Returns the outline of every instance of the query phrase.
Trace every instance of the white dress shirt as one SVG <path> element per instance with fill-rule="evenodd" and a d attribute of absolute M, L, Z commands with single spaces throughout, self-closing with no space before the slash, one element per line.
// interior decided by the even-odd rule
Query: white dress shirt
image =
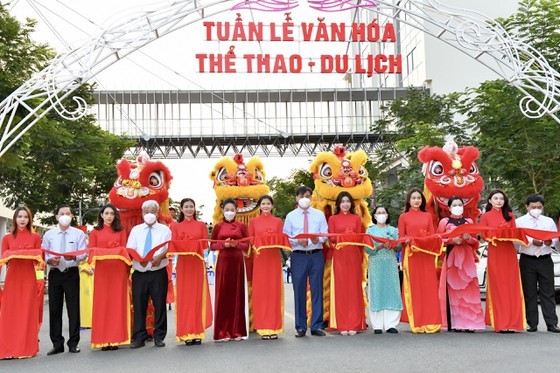
<path fill-rule="evenodd" d="M 287 215 L 283 228 L 283 232 L 290 237 L 293 237 L 298 235 L 304 233 L 304 210 L 298 207 Z M 324 214 L 319 210 L 309 207 L 307 211 L 308 215 L 308 233 L 315 234 L 324 233 L 328 233 L 328 225 Z M 289 240 L 294 251 L 309 251 L 317 249 L 322 249 L 322 245 L 327 239 L 327 237 L 320 237 L 318 242 L 316 244 L 312 243 L 310 239 L 308 239 L 308 246 L 304 247 L 300 245 L 297 239 L 290 238 Z"/>
<path fill-rule="evenodd" d="M 72 267 L 78 267 L 78 263 L 86 258 L 87 254 L 80 255 L 76 257 L 76 260 L 67 260 L 63 258 L 64 253 L 79 251 L 85 249 L 87 246 L 86 236 L 84 232 L 74 227 L 69 227 L 63 232 L 58 225 L 57 227 L 50 230 L 43 236 L 42 246 L 48 250 L 60 253 L 60 261 L 58 266 L 50 266 L 53 268 L 57 268 L 62 271 Z M 57 256 L 46 253 L 46 259 L 48 260 Z M 63 238 L 66 242 L 62 242 Z M 61 250 L 65 247 L 64 251 Z"/>
<path fill-rule="evenodd" d="M 143 257 L 144 255 L 144 251 L 145 241 L 148 233 L 149 225 L 142 223 L 133 227 L 128 238 L 127 247 L 136 250 L 138 254 Z M 156 222 L 152 227 L 152 248 L 159 245 L 164 242 L 171 240 L 171 230 L 165 225 Z M 168 265 L 168 258 L 163 258 L 159 266 L 153 267 L 150 261 L 144 268 L 140 263 L 133 259 L 132 267 L 136 270 L 141 272 L 154 271 L 164 268 Z M 164 246 L 155 252 L 154 256 L 155 256 L 167 251 L 168 244 Z"/>
<path fill-rule="evenodd" d="M 528 228 L 548 231 L 557 232 L 557 228 L 555 222 L 549 217 L 541 215 L 537 218 L 535 218 L 528 213 L 516 219 L 516 226 L 520 228 Z M 541 247 L 533 245 L 533 238 L 527 236 L 529 242 L 529 246 L 520 245 L 520 251 L 521 253 L 532 256 L 537 256 L 551 254 L 551 247 L 555 246 L 559 239 L 552 239 L 552 243 L 549 247 L 544 244 Z"/>

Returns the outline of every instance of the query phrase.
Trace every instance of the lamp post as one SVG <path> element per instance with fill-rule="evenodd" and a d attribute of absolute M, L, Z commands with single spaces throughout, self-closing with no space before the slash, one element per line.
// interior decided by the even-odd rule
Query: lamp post
<path fill-rule="evenodd" d="M 101 209 L 105 202 L 106 198 L 106 194 L 101 194 L 97 200 L 98 204 L 98 206 L 86 209 L 84 212 L 81 199 L 79 202 L 78 213 L 78 225 L 81 226 L 83 225 L 83 218 L 90 212 L 94 211 L 98 211 Z"/>

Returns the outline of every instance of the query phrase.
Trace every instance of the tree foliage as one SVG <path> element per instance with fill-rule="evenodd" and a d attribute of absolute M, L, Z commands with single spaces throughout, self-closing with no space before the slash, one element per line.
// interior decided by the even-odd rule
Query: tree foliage
<path fill-rule="evenodd" d="M 407 190 L 413 186 L 422 187 L 421 166 L 416 157 L 419 149 L 426 145 L 443 145 L 447 136 L 452 137 L 460 145 L 474 145 L 480 149 L 479 165 L 485 182 L 484 199 L 490 189 L 503 188 L 509 196 L 513 206 L 522 212 L 525 199 L 531 193 L 542 193 L 547 200 L 548 212 L 556 214 L 560 205 L 560 144 L 556 139 L 560 138 L 560 125 L 548 116 L 536 119 L 526 118 L 518 107 L 523 94 L 503 79 L 481 83 L 478 87 L 446 96 L 430 95 L 422 91 L 409 90 L 407 99 L 396 100 L 384 108 L 385 117 L 373 124 L 371 131 L 383 135 L 385 141 L 376 152 L 370 172 L 373 180 L 377 180 L 377 203 L 389 204 L 392 213 L 398 213 Z M 560 43 L 560 2 L 553 0 L 522 0 L 518 12 L 507 18 L 498 20 L 512 37 L 526 42 L 545 56 L 553 68 L 560 70 L 558 50 Z M 402 160 L 405 167 L 398 168 L 396 160 Z M 389 181 L 398 178 L 398 183 Z"/>
<path fill-rule="evenodd" d="M 547 200 L 548 213 L 556 213 L 552 207 L 558 208 L 560 204 L 560 145 L 557 140 L 560 135 L 560 125 L 547 115 L 536 119 L 527 118 L 521 111 L 519 105 L 524 95 L 506 81 L 498 80 L 483 83 L 461 95 L 460 112 L 466 116 L 466 123 L 472 131 L 474 138 L 474 143 L 481 151 L 481 170 L 486 181 L 486 189 L 503 188 L 510 197 L 512 203 L 520 211 L 524 211 L 523 205 L 527 196 L 533 193 L 543 194 Z M 553 68 L 560 71 L 560 59 L 557 54 L 560 43 L 560 2 L 547 0 L 525 0 L 520 2 L 519 10 L 508 18 L 498 20 L 512 36 L 529 44 L 545 56 Z M 539 93 L 531 92 L 539 99 L 543 98 Z"/>
<path fill-rule="evenodd" d="M 406 192 L 413 187 L 422 188 L 424 178 L 421 172 L 421 164 L 417 158 L 418 151 L 425 146 L 442 146 L 448 136 L 453 136 L 458 143 L 468 142 L 468 136 L 462 126 L 454 120 L 454 116 L 456 100 L 456 96 L 430 95 L 428 91 L 410 88 L 406 99 L 398 99 L 383 107 L 383 117 L 371 126 L 371 131 L 382 136 L 383 140 L 368 165 L 368 170 L 376 188 L 376 205 L 382 204 L 388 207 L 394 221 L 402 211 Z"/>
<path fill-rule="evenodd" d="M 100 129 L 96 124 L 94 115 L 87 115 L 76 121 L 71 121 L 61 118 L 56 112 L 52 111 L 47 114 L 16 143 L 0 160 L 0 195 L 9 207 L 14 208 L 24 203 L 35 212 L 51 212 L 59 204 L 66 203 L 76 208 L 81 200 L 85 209 L 96 205 L 100 195 L 108 192 L 116 176 L 115 163 L 134 143 L 122 137 L 113 135 Z M 42 69 L 55 54 L 45 45 L 35 43 L 30 37 L 36 23 L 28 19 L 22 24 L 14 18 L 10 16 L 4 6 L 0 5 L 0 100 L 4 99 L 24 82 L 29 79 L 34 72 Z M 84 85 L 62 103 L 70 110 L 74 110 L 76 104 L 71 98 L 78 96 L 84 98 L 88 104 L 92 103 L 92 86 Z M 16 113 L 15 124 L 26 113 Z M 94 214 L 89 214 L 89 219 L 95 218 Z"/>
<path fill-rule="evenodd" d="M 299 169 L 297 170 L 293 170 L 291 174 L 288 178 L 283 178 L 273 177 L 268 182 L 274 201 L 274 209 L 275 215 L 283 219 L 287 216 L 288 213 L 294 209 L 295 205 L 295 195 L 296 189 L 302 185 L 305 185 L 313 189 L 314 187 L 313 175 L 305 169 Z"/>

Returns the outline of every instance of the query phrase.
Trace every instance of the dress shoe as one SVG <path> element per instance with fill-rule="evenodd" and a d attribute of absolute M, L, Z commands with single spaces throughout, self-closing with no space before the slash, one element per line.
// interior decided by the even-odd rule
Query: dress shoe
<path fill-rule="evenodd" d="M 386 330 L 387 333 L 396 334 L 398 333 L 398 330 L 395 328 L 390 328 Z"/>
<path fill-rule="evenodd" d="M 302 330 L 298 330 L 295 335 L 296 338 L 300 338 L 305 336 L 306 335 L 306 331 Z"/>
<path fill-rule="evenodd" d="M 321 330 L 312 330 L 311 333 L 311 335 L 316 336 L 322 336 L 320 337 L 327 335 Z"/>
<path fill-rule="evenodd" d="M 193 341 L 193 345 L 201 345 L 202 341 L 201 339 L 194 339 Z"/>
<path fill-rule="evenodd" d="M 560 329 L 557 325 L 553 325 L 551 326 L 547 326 L 547 331 L 550 332 L 556 333 L 560 333 Z"/>
<path fill-rule="evenodd" d="M 141 348 L 145 346 L 145 342 L 143 341 L 134 341 L 130 346 L 131 349 L 136 349 Z"/>
<path fill-rule="evenodd" d="M 54 347 L 49 351 L 47 352 L 47 356 L 51 356 L 57 354 L 62 353 L 64 352 L 64 348 L 58 348 Z"/>
<path fill-rule="evenodd" d="M 527 328 L 527 332 L 537 332 L 538 328 L 535 326 L 528 326 Z"/>
<path fill-rule="evenodd" d="M 374 334 L 382 334 L 382 329 L 375 329 L 374 332 Z"/>
<path fill-rule="evenodd" d="M 185 340 L 185 345 L 188 346 L 192 346 L 194 344 L 194 340 L 187 340 L 186 342 Z"/>
<path fill-rule="evenodd" d="M 72 353 L 79 353 L 81 352 L 80 348 L 76 346 L 71 346 L 73 347 L 69 347 L 69 352 Z"/>
<path fill-rule="evenodd" d="M 154 344 L 156 348 L 157 347 L 165 347 L 165 342 L 164 342 L 160 340 L 155 340 Z"/>

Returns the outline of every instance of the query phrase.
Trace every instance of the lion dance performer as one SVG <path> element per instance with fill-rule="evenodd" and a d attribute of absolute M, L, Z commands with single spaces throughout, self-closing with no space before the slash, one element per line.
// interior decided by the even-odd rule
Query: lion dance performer
<path fill-rule="evenodd" d="M 260 211 L 257 204 L 259 198 L 263 195 L 269 194 L 269 188 L 266 184 L 266 177 L 263 164 L 259 157 L 252 157 L 245 164 L 243 154 L 235 154 L 233 158 L 227 157 L 222 157 L 215 165 L 209 176 L 213 183 L 213 187 L 216 194 L 216 204 L 213 217 L 213 224 L 214 226 L 223 220 L 223 214 L 221 206 L 223 201 L 228 198 L 235 199 L 237 206 L 237 211 L 236 220 L 243 223 L 247 226 L 249 225 L 249 220 L 259 215 Z M 253 259 L 251 255 L 245 259 L 249 300 L 250 331 L 253 331 L 251 294 L 252 290 L 252 269 Z"/>
<path fill-rule="evenodd" d="M 160 206 L 158 220 L 162 223 L 170 225 L 173 220 L 169 213 L 169 189 L 172 178 L 169 168 L 159 161 L 152 161 L 146 153 L 142 153 L 135 160 L 121 159 L 117 165 L 117 178 L 109 194 L 109 202 L 119 209 L 122 224 L 128 235 L 133 227 L 143 222 L 142 213 L 142 204 L 147 200 L 156 200 Z M 174 297 L 172 278 L 172 264 L 169 260 L 168 273 L 169 286 L 166 303 L 173 303 Z M 153 322 L 154 312 L 151 301 L 147 313 L 147 325 L 148 333 L 151 337 L 153 331 Z"/>
<path fill-rule="evenodd" d="M 315 188 L 312 197 L 312 207 L 323 211 L 327 219 L 334 213 L 337 197 L 341 191 L 348 191 L 352 197 L 356 212 L 361 218 L 364 233 L 371 222 L 371 217 L 367 204 L 364 199 L 372 195 L 373 187 L 367 171 L 364 167 L 368 159 L 366 154 L 362 149 L 352 153 L 346 153 L 346 147 L 338 146 L 331 152 L 322 152 L 318 154 L 308 170 L 313 174 Z M 325 248 L 324 293 L 324 321 L 328 322 L 330 315 L 331 285 L 331 276 L 334 248 Z M 365 270 L 367 266 L 367 259 L 364 254 L 364 275 L 363 282 L 365 285 Z"/>
<path fill-rule="evenodd" d="M 481 194 L 484 184 L 476 162 L 479 156 L 479 150 L 471 145 L 459 148 L 455 142 L 449 141 L 442 147 L 425 147 L 419 152 L 418 157 L 423 164 L 423 173 L 425 177 L 424 192 L 427 201 L 426 206 L 426 211 L 432 214 L 433 221 L 439 232 L 448 232 L 460 225 L 476 222 L 480 213 L 477 205 L 481 198 Z M 452 319 L 460 320 L 462 313 L 469 313 L 469 320 L 481 319 L 482 315 L 478 293 L 478 285 L 475 268 L 478 259 L 476 251 L 479 247 L 478 240 L 470 235 L 463 236 L 447 243 L 445 255 L 440 256 L 438 262 L 438 274 L 440 278 L 439 296 L 443 327 L 448 326 Z M 453 214 L 449 206 L 460 206 Z M 462 299 L 461 304 L 457 303 L 456 298 Z M 476 323 L 466 323 L 465 325 L 480 325 Z M 470 251 L 473 255 L 465 255 Z"/>
<path fill-rule="evenodd" d="M 476 162 L 479 156 L 478 148 L 471 146 L 467 146 L 459 148 L 455 142 L 449 141 L 443 148 L 425 146 L 418 154 L 418 158 L 423 164 L 423 173 L 425 177 L 424 186 L 424 194 L 427 200 L 426 211 L 432 213 L 435 227 L 443 217 L 448 217 L 450 213 L 448 205 L 449 198 L 457 196 L 462 198 L 464 207 L 463 216 L 476 222 L 480 213 L 477 205 L 480 200 L 484 184 Z"/>

